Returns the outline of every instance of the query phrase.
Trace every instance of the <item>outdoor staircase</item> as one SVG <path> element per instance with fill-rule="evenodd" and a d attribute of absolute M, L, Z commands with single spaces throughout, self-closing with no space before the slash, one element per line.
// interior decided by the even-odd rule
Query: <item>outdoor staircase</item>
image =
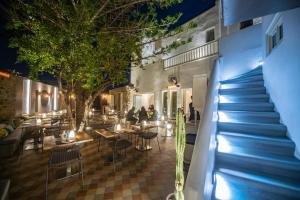
<path fill-rule="evenodd" d="M 221 81 L 221 85 L 219 91 L 218 121 L 217 144 L 214 173 L 214 186 L 212 199 L 250 200 L 285 200 L 300 199 L 300 161 L 294 156 L 295 144 L 286 136 L 287 130 L 286 126 L 280 123 L 280 114 L 274 110 L 274 104 L 270 102 L 269 95 L 266 93 L 261 66 L 251 71 L 229 80 Z"/>

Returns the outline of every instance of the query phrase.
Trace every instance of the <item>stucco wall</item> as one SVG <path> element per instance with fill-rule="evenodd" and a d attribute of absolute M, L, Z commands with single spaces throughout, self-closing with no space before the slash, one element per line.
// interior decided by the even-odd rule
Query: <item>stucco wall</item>
<path fill-rule="evenodd" d="M 283 33 L 283 39 L 279 45 L 267 56 L 265 51 L 266 47 L 265 37 L 265 33 L 274 16 L 275 15 L 270 15 L 263 18 L 263 32 L 261 39 L 264 45 L 263 49 L 264 51 L 264 63 L 263 68 L 265 84 L 273 102 L 275 103 L 275 107 L 280 113 L 282 121 L 288 128 L 288 135 L 296 144 L 297 148 L 296 155 L 300 158 L 300 106 L 300 86 L 299 82 L 300 74 L 300 53 L 299 49 L 300 45 L 300 41 L 299 37 L 300 33 L 300 8 L 298 8 L 283 12 L 282 11 Z"/>
<path fill-rule="evenodd" d="M 146 66 L 145 69 L 137 68 L 132 68 L 131 77 L 131 82 L 133 83 L 140 93 L 146 93 L 158 91 L 165 89 L 167 89 L 170 84 L 168 82 L 168 78 L 170 75 L 174 75 L 177 77 L 178 81 L 183 89 L 186 88 L 192 88 L 193 80 L 193 75 L 205 74 L 209 77 L 210 76 L 211 68 L 216 57 L 211 58 L 202 60 L 188 63 L 181 65 L 175 67 L 164 71 L 162 65 L 159 63 L 151 64 Z"/>
<path fill-rule="evenodd" d="M 162 46 L 166 46 L 170 44 L 174 41 L 179 40 L 179 41 L 189 39 L 187 38 L 192 37 L 192 42 L 181 46 L 176 49 L 173 50 L 168 54 L 162 56 L 163 59 L 166 58 L 176 55 L 180 53 L 185 52 L 190 49 L 198 47 L 206 43 L 206 30 L 214 27 L 215 29 L 214 34 L 215 32 L 215 39 L 219 38 L 219 28 L 218 19 L 219 5 L 217 2 L 216 5 L 212 8 L 203 13 L 192 20 L 191 21 L 197 24 L 197 27 L 190 30 L 190 31 L 182 33 L 172 37 L 162 40 Z"/>
<path fill-rule="evenodd" d="M 223 37 L 220 42 L 220 46 L 221 68 L 221 80 L 228 79 L 257 67 L 262 60 L 262 41 L 261 43 L 262 25 L 258 23 L 257 25 L 248 27 L 239 31 L 233 33 L 227 36 Z"/>

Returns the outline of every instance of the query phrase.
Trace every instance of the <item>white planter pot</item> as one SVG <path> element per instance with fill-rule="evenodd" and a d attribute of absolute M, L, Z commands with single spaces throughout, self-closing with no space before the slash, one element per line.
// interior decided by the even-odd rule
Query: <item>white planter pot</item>
<path fill-rule="evenodd" d="M 173 193 L 169 194 L 166 198 L 166 200 L 176 200 L 175 195 L 176 194 Z"/>

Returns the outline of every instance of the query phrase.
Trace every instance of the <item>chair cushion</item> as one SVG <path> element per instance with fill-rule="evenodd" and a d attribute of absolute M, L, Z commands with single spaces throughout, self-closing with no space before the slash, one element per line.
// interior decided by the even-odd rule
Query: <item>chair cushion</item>
<path fill-rule="evenodd" d="M 5 137 L 8 136 L 8 131 L 4 128 L 0 128 L 0 139 Z"/>
<path fill-rule="evenodd" d="M 9 133 L 10 134 L 14 132 L 14 127 L 13 129 L 12 125 L 7 125 L 5 128 Z"/>
<path fill-rule="evenodd" d="M 155 138 L 158 134 L 157 132 L 143 132 L 141 135 L 142 138 L 147 139 L 151 139 Z"/>
<path fill-rule="evenodd" d="M 118 150 L 122 150 L 130 147 L 131 145 L 132 147 L 132 142 L 129 141 L 125 139 L 120 139 L 120 140 L 113 142 L 110 143 L 110 145 L 112 148 L 116 148 Z"/>
<path fill-rule="evenodd" d="M 187 135 L 186 133 L 186 144 L 189 144 L 194 145 L 195 143 L 196 138 L 197 134 L 188 133 Z"/>

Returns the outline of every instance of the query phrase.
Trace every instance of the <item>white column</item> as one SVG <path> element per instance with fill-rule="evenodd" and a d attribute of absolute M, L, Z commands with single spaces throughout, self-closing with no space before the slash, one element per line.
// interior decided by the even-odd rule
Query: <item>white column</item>
<path fill-rule="evenodd" d="M 23 104 L 22 109 L 24 114 L 31 114 L 31 93 L 32 81 L 29 79 L 23 79 Z"/>

